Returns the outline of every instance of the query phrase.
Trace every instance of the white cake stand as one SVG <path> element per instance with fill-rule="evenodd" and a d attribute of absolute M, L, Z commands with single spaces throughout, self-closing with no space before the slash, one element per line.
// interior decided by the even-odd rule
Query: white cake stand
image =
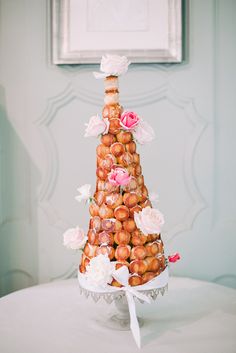
<path fill-rule="evenodd" d="M 114 330 L 121 330 L 123 331 L 130 330 L 130 317 L 127 299 L 124 291 L 120 290 L 116 292 L 112 292 L 100 293 L 89 290 L 84 288 L 79 284 L 80 289 L 80 293 L 85 295 L 88 299 L 89 295 L 96 303 L 102 298 L 110 305 L 113 301 L 117 310 L 104 320 L 96 320 L 101 325 L 107 327 Z M 151 289 L 147 290 L 141 290 L 140 292 L 148 297 L 153 300 L 156 300 L 159 294 L 163 295 L 168 289 L 168 283 L 166 285 L 160 288 Z M 143 319 L 138 317 L 139 327 L 143 326 L 144 323 Z M 141 304 L 145 303 L 142 299 L 136 298 Z"/>

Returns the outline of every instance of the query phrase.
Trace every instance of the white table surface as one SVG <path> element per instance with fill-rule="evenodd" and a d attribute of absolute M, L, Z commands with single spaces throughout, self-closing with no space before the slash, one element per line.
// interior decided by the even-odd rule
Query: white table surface
<path fill-rule="evenodd" d="M 80 295 L 77 279 L 73 279 L 36 286 L 13 293 L 0 299 L 0 353 L 7 353 L 110 353 L 132 353 L 141 351 L 137 348 L 130 331 L 114 331 L 101 326 L 97 322 L 98 318 L 104 321 L 108 313 L 115 310 L 113 304 L 109 305 L 102 300 L 95 304 L 92 300 Z M 153 304 L 137 304 L 137 311 L 145 320 L 145 324 L 141 329 L 142 344 L 141 353 L 236 353 L 236 291 L 232 289 L 210 283 L 183 278 L 171 278 L 169 284 L 169 290 L 162 298 L 161 294 Z"/>

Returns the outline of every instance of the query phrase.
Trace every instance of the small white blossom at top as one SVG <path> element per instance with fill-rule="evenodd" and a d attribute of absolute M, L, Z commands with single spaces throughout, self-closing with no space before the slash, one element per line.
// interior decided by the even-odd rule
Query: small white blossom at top
<path fill-rule="evenodd" d="M 94 286 L 97 287 L 105 288 L 107 285 L 111 283 L 113 278 L 112 275 L 113 271 L 115 270 L 115 266 L 114 262 L 111 262 L 107 255 L 105 255 L 99 254 L 99 255 L 91 259 L 89 265 L 87 265 L 86 270 L 85 276 L 89 284 Z"/>
<path fill-rule="evenodd" d="M 100 68 L 101 72 L 94 72 L 94 75 L 96 79 L 103 78 L 110 76 L 119 76 L 126 73 L 128 69 L 130 62 L 125 56 L 112 55 L 106 54 L 108 55 L 103 56 L 101 61 Z"/>
<path fill-rule="evenodd" d="M 81 202 L 83 200 L 88 201 L 91 197 L 91 185 L 89 184 L 84 184 L 84 185 L 78 188 L 77 190 L 80 194 L 74 198 L 79 202 Z"/>

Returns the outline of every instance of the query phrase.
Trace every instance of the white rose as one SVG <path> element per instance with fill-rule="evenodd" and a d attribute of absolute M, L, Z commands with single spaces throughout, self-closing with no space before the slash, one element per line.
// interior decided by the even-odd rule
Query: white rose
<path fill-rule="evenodd" d="M 84 137 L 96 137 L 100 135 L 101 134 L 105 134 L 108 132 L 110 123 L 109 124 L 109 120 L 107 118 L 103 119 L 98 116 L 100 115 L 95 115 L 97 116 L 92 116 L 89 121 L 89 123 L 85 124 L 86 128 Z"/>
<path fill-rule="evenodd" d="M 161 227 L 164 223 L 164 217 L 160 211 L 156 209 L 152 208 L 148 206 L 148 207 L 142 209 L 142 211 L 138 213 L 134 212 L 134 218 L 137 228 L 139 228 L 145 235 L 152 234 L 160 233 L 161 229 Z"/>
<path fill-rule="evenodd" d="M 87 240 L 87 236 L 85 236 L 84 232 L 82 229 L 77 226 L 76 228 L 71 228 L 66 231 L 63 235 L 63 239 L 64 239 L 63 243 L 67 248 L 75 250 L 83 248 Z"/>
<path fill-rule="evenodd" d="M 115 269 L 115 264 L 111 262 L 107 255 L 103 255 L 101 254 L 91 259 L 89 264 L 86 268 L 86 271 L 85 276 L 89 284 L 98 287 L 106 288 L 107 284 L 110 284 L 112 281 L 112 274 Z"/>
<path fill-rule="evenodd" d="M 135 139 L 136 139 L 138 143 L 143 144 L 150 142 L 155 138 L 155 133 L 152 127 L 146 122 L 142 120 L 141 120 L 135 129 L 134 128 L 133 135 Z"/>
<path fill-rule="evenodd" d="M 110 55 L 106 54 L 108 55 L 103 56 L 101 62 L 100 69 L 103 73 L 94 72 L 95 79 L 96 78 L 103 78 L 109 76 L 119 76 L 126 73 L 127 72 L 130 61 L 128 61 L 127 57 L 123 56 L 114 55 Z"/>
<path fill-rule="evenodd" d="M 84 185 L 78 188 L 77 191 L 81 194 L 77 196 L 76 195 L 75 199 L 80 202 L 83 200 L 87 201 L 91 196 L 91 191 L 90 193 L 91 187 L 91 185 L 89 184 L 84 184 Z"/>

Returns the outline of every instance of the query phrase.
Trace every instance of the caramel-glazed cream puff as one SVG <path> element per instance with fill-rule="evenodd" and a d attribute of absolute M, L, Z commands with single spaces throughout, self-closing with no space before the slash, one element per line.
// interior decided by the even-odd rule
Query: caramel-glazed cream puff
<path fill-rule="evenodd" d="M 127 144 L 131 142 L 132 140 L 132 136 L 131 132 L 125 131 L 120 131 L 116 136 L 118 142 L 119 142 L 123 144 Z M 135 152 L 134 150 L 133 154 Z"/>
<path fill-rule="evenodd" d="M 119 142 L 116 142 L 114 143 L 110 146 L 110 152 L 116 157 L 118 157 L 122 155 L 123 153 L 124 155 L 125 149 L 124 145 Z"/>
<path fill-rule="evenodd" d="M 112 246 L 102 245 L 96 248 L 96 256 L 101 255 L 99 254 L 106 255 L 107 255 L 111 261 L 114 257 L 115 251 L 113 247 Z"/>
<path fill-rule="evenodd" d="M 110 120 L 115 119 L 121 120 L 120 119 L 120 117 L 123 110 L 122 106 L 119 105 L 119 104 L 116 104 L 112 105 L 105 105 L 105 107 L 103 109 L 102 114 L 104 119 L 106 118 Z"/>
<path fill-rule="evenodd" d="M 114 239 L 115 243 L 121 245 L 119 244 L 123 244 L 125 245 L 129 244 L 131 235 L 127 231 L 123 230 L 119 230 L 121 231 L 116 232 L 114 236 Z"/>
<path fill-rule="evenodd" d="M 119 133 L 120 129 L 120 120 L 117 118 L 112 118 L 114 119 L 110 119 L 109 132 L 109 133 L 114 134 L 115 134 L 115 135 Z"/>
<path fill-rule="evenodd" d="M 123 201 L 126 207 L 127 206 L 128 208 L 132 208 L 136 206 L 139 200 L 138 201 L 138 197 L 136 193 L 135 192 L 131 192 L 129 193 L 125 193 L 123 196 Z"/>
<path fill-rule="evenodd" d="M 114 211 L 114 216 L 117 220 L 122 221 L 124 221 L 128 219 L 129 217 L 129 210 L 127 206 L 122 205 L 117 207 L 116 207 Z"/>
<path fill-rule="evenodd" d="M 129 245 L 118 245 L 115 251 L 115 258 L 119 261 L 117 262 L 126 260 L 130 257 L 130 253 L 131 249 Z"/>
<path fill-rule="evenodd" d="M 106 134 L 102 136 L 101 140 L 102 144 L 103 144 L 108 147 L 109 147 L 114 143 L 116 142 L 116 137 L 114 135 L 110 134 Z"/>

